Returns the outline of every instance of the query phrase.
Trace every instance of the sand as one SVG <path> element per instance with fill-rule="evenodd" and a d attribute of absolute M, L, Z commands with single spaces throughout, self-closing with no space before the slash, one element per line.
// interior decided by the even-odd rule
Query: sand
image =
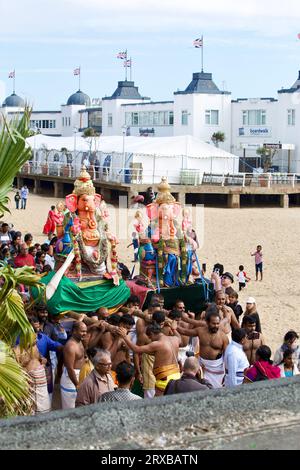
<path fill-rule="evenodd" d="M 260 208 L 227 209 L 223 208 L 205 208 L 203 230 L 204 237 L 203 244 L 198 253 L 200 262 L 207 262 L 207 272 L 211 272 L 213 265 L 217 262 L 222 263 L 227 271 L 236 274 L 240 264 L 243 264 L 247 273 L 251 278 L 246 289 L 240 293 L 240 302 L 244 309 L 247 296 L 255 297 L 262 324 L 263 333 L 267 343 L 273 351 L 281 344 L 284 334 L 290 329 L 294 329 L 300 334 L 300 309 L 299 305 L 300 283 L 300 250 L 299 246 L 300 234 L 300 208 L 283 209 L 279 208 Z M 25 233 L 31 232 L 37 242 L 43 242 L 46 237 L 42 235 L 42 229 L 51 205 L 56 203 L 58 199 L 30 194 L 27 210 L 15 210 L 13 202 L 13 196 L 10 204 L 11 214 L 6 216 L 3 220 L 14 224 L 15 228 Z M 264 282 L 255 282 L 254 257 L 250 257 L 250 251 L 254 251 L 258 243 L 263 246 L 264 262 Z M 132 248 L 125 248 L 132 240 L 121 240 L 118 250 L 119 259 L 130 267 L 133 256 Z M 238 282 L 234 281 L 234 288 L 238 291 Z"/>

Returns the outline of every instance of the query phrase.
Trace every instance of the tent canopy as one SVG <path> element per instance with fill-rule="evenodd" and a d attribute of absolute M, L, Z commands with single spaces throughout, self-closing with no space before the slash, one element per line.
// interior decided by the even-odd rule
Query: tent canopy
<path fill-rule="evenodd" d="M 27 139 L 28 144 L 33 148 L 38 149 L 44 146 L 49 150 L 60 150 L 64 147 L 70 151 L 74 151 L 76 145 L 76 151 L 81 151 L 86 152 L 90 150 L 95 151 L 100 151 L 106 153 L 110 153 L 114 152 L 123 153 L 123 145 L 126 153 L 131 153 L 149 155 L 154 155 L 157 157 L 163 157 L 186 156 L 192 158 L 216 158 L 237 159 L 238 157 L 232 154 L 205 142 L 199 139 L 189 135 L 169 137 L 154 137 L 112 136 L 103 136 L 95 138 L 85 138 L 78 135 L 75 143 L 75 137 L 54 137 L 38 134 Z"/>

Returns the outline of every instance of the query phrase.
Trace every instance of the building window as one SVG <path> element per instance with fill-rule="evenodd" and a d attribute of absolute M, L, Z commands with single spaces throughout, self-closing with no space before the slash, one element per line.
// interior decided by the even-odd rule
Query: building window
<path fill-rule="evenodd" d="M 126 112 L 125 115 L 125 123 L 127 126 L 131 126 L 132 124 L 132 119 L 131 119 L 132 117 L 130 112 Z"/>
<path fill-rule="evenodd" d="M 71 126 L 71 118 L 70 117 L 68 118 L 69 126 Z"/>
<path fill-rule="evenodd" d="M 247 126 L 258 125 L 266 125 L 266 110 L 243 110 L 243 125 Z"/>
<path fill-rule="evenodd" d="M 62 125 L 64 128 L 64 117 L 62 117 Z"/>
<path fill-rule="evenodd" d="M 296 113 L 295 109 L 289 109 L 287 110 L 288 114 L 288 126 L 295 126 L 295 113 Z"/>
<path fill-rule="evenodd" d="M 102 126 L 102 111 L 91 111 L 89 112 L 88 113 L 88 127 L 97 128 L 101 128 Z"/>
<path fill-rule="evenodd" d="M 133 112 L 135 113 L 132 113 L 132 125 L 134 126 L 138 126 L 139 124 L 139 114 L 137 112 Z"/>
<path fill-rule="evenodd" d="M 188 125 L 188 114 L 187 110 L 183 110 L 181 114 L 181 124 L 184 125 Z"/>
<path fill-rule="evenodd" d="M 219 111 L 217 110 L 206 110 L 205 113 L 205 124 L 208 125 L 219 125 Z"/>
<path fill-rule="evenodd" d="M 111 127 L 112 127 L 113 123 L 113 117 L 111 113 L 108 113 L 108 126 Z"/>
<path fill-rule="evenodd" d="M 125 112 L 125 122 L 127 126 L 169 126 L 174 124 L 174 118 L 173 111 L 159 111 L 155 112 L 151 111 L 142 111 L 138 112 Z"/>

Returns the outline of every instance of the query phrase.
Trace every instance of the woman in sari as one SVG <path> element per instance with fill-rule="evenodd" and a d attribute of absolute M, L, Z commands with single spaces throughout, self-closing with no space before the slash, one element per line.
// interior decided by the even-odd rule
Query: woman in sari
<path fill-rule="evenodd" d="M 56 232 L 56 224 L 58 221 L 56 210 L 55 206 L 53 205 L 52 204 L 51 209 L 48 213 L 47 220 L 45 224 L 43 229 L 43 233 L 47 235 L 50 233 L 52 233 L 52 234 Z"/>
<path fill-rule="evenodd" d="M 256 360 L 253 365 L 249 368 L 245 369 L 244 374 L 244 383 L 254 382 L 264 380 L 269 380 L 273 379 L 280 378 L 281 374 L 280 368 L 278 366 L 274 366 L 271 360 L 271 351 L 269 347 L 265 345 L 258 347 L 256 354 Z"/>

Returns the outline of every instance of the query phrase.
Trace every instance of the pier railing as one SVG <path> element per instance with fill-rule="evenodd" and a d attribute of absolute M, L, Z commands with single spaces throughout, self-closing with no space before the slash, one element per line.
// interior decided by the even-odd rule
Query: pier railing
<path fill-rule="evenodd" d="M 249 187 L 263 187 L 270 188 L 276 185 L 281 185 L 294 187 L 300 184 L 300 174 L 292 173 L 208 173 L 196 169 L 182 170 L 170 169 L 158 170 L 155 172 L 141 168 L 107 167 L 98 167 L 91 165 L 87 169 L 94 181 L 100 181 L 109 183 L 130 184 L 154 184 L 160 181 L 162 176 L 166 176 L 170 184 L 174 184 L 192 186 L 207 185 Z M 48 177 L 77 178 L 81 172 L 81 167 L 70 164 L 63 164 L 55 162 L 51 163 L 39 163 L 27 162 L 22 168 L 20 173 L 24 176 L 28 175 L 43 175 Z"/>

